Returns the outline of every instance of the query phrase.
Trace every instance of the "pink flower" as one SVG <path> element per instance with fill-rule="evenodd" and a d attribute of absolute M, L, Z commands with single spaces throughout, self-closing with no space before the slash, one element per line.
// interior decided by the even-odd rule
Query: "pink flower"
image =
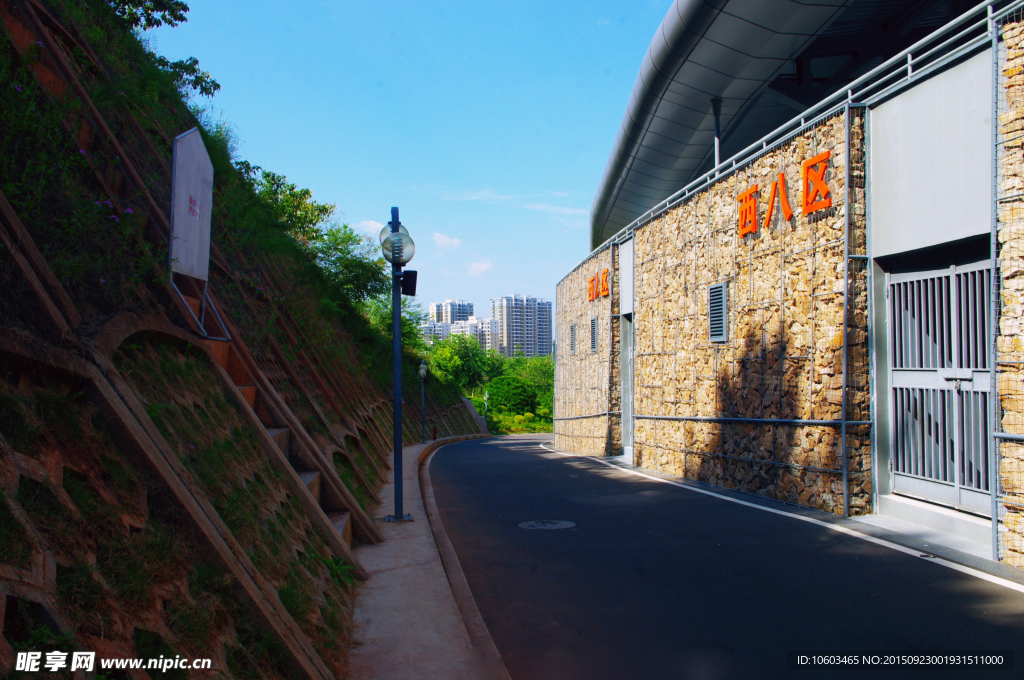
<path fill-rule="evenodd" d="M 129 208 L 127 208 L 126 211 L 129 214 L 133 214 L 133 210 Z"/>
<path fill-rule="evenodd" d="M 119 223 L 119 219 L 118 217 L 114 215 L 110 215 L 110 218 Z"/>

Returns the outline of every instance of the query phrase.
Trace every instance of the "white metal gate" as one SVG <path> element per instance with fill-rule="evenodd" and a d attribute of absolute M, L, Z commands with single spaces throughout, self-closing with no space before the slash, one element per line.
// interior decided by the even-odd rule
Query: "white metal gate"
<path fill-rule="evenodd" d="M 918 496 L 958 508 L 991 516 L 991 490 L 988 459 L 990 372 L 988 351 L 990 275 L 988 262 L 933 271 L 887 275 L 887 306 L 891 436 L 890 455 L 893 491 Z"/>

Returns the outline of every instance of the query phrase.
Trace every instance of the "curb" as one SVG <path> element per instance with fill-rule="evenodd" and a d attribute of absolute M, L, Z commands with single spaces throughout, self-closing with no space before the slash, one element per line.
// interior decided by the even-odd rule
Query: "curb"
<path fill-rule="evenodd" d="M 511 680 L 494 642 L 483 620 L 463 572 L 459 560 L 443 526 L 437 509 L 429 473 L 430 459 L 436 451 L 445 445 L 462 441 L 491 438 L 491 434 L 447 438 L 428 445 L 419 455 L 419 476 L 424 509 L 455 600 L 465 625 L 472 647 L 479 653 L 477 675 L 484 680 Z"/>

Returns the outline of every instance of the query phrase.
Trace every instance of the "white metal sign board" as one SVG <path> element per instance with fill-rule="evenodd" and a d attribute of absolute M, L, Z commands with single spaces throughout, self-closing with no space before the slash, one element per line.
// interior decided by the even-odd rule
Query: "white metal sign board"
<path fill-rule="evenodd" d="M 213 167 L 198 128 L 194 128 L 174 138 L 173 151 L 172 195 L 170 255 L 172 271 L 205 281 L 208 280 L 213 179 Z"/>

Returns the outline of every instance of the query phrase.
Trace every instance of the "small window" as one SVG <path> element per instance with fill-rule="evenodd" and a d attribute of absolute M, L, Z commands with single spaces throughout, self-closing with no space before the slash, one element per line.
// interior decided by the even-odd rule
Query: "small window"
<path fill-rule="evenodd" d="M 723 282 L 709 286 L 708 301 L 708 318 L 709 338 L 710 342 L 723 343 L 727 341 L 727 283 Z"/>
<path fill-rule="evenodd" d="M 576 347 L 576 325 L 571 323 L 570 330 L 570 353 L 574 355 Z"/>
<path fill-rule="evenodd" d="M 592 317 L 590 325 L 590 351 L 596 353 L 598 349 L 597 321 L 597 317 Z"/>

